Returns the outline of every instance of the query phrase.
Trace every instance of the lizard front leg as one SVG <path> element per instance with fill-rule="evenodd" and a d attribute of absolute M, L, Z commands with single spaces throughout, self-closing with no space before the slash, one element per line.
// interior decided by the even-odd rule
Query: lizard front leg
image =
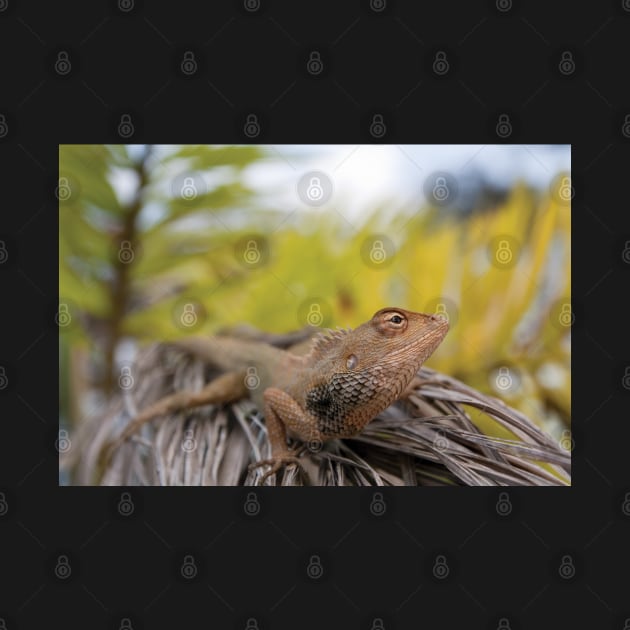
<path fill-rule="evenodd" d="M 287 429 L 289 429 L 305 440 L 321 440 L 316 420 L 311 414 L 302 409 L 299 405 L 289 394 L 278 388 L 270 387 L 263 392 L 265 419 L 269 440 L 271 447 L 271 458 L 256 462 L 250 466 L 250 470 L 267 465 L 271 465 L 271 469 L 262 475 L 260 480 L 261 484 L 270 476 L 279 471 L 284 465 L 292 463 L 300 466 L 298 458 L 287 446 Z"/>

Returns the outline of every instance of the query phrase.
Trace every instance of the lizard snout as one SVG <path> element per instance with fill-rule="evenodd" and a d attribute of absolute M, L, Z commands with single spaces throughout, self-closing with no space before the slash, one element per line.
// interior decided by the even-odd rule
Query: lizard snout
<path fill-rule="evenodd" d="M 430 315 L 431 320 L 437 323 L 441 323 L 447 330 L 449 327 L 449 322 L 448 318 L 440 314 L 434 314 Z"/>

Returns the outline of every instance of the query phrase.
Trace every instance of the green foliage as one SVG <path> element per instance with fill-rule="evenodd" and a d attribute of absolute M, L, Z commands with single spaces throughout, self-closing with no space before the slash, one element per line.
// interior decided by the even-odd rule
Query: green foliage
<path fill-rule="evenodd" d="M 243 322 L 277 333 L 307 325 L 308 303 L 320 304 L 325 326 L 356 326 L 385 305 L 397 305 L 413 310 L 434 311 L 441 303 L 451 319 L 451 331 L 429 365 L 482 391 L 493 392 L 534 419 L 552 415 L 567 424 L 570 416 L 570 328 L 561 324 L 564 304 L 570 304 L 570 207 L 551 194 L 542 196 L 519 184 L 500 206 L 459 219 L 452 217 L 435 221 L 436 209 L 407 209 L 393 213 L 376 207 L 370 216 L 350 225 L 333 208 L 299 209 L 289 217 L 262 207 L 260 199 L 245 185 L 244 171 L 260 161 L 279 159 L 262 148 L 245 146 L 128 147 L 124 146 L 61 146 L 59 176 L 67 178 L 71 196 L 60 202 L 60 302 L 70 302 L 83 323 L 62 336 L 64 342 L 88 346 L 96 357 L 107 354 L 107 348 L 128 336 L 143 342 L 169 339 L 192 333 L 210 333 L 219 328 Z M 366 263 L 365 244 L 384 232 L 394 245 L 384 265 Z M 171 184 L 187 175 L 211 182 L 192 199 L 185 199 Z M 512 235 L 514 264 L 496 264 L 496 246 L 502 235 Z M 497 374 L 506 367 L 516 385 L 506 390 L 496 389 Z M 261 259 L 250 265 L 243 254 L 253 240 Z M 130 195 L 123 195 L 116 186 L 122 175 L 132 182 Z M 196 325 L 182 325 L 182 313 L 190 303 Z M 121 246 L 128 241 L 133 260 L 121 263 Z"/>

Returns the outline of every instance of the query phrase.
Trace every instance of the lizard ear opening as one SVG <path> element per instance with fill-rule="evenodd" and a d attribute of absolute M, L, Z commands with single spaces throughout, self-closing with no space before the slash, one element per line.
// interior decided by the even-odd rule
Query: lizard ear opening
<path fill-rule="evenodd" d="M 358 363 L 358 359 L 356 355 L 352 354 L 347 357 L 346 365 L 347 369 L 351 370 L 355 368 L 356 367 Z"/>

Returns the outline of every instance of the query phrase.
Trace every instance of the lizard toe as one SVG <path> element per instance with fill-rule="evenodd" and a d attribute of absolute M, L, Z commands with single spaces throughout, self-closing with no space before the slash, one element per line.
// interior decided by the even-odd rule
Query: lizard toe
<path fill-rule="evenodd" d="M 268 465 L 272 467 L 262 475 L 259 481 L 259 485 L 263 485 L 267 478 L 268 478 L 276 473 L 286 465 L 295 465 L 300 469 L 302 468 L 299 459 L 295 456 L 289 454 L 258 461 L 251 464 L 248 468 L 251 472 L 257 468 Z"/>

